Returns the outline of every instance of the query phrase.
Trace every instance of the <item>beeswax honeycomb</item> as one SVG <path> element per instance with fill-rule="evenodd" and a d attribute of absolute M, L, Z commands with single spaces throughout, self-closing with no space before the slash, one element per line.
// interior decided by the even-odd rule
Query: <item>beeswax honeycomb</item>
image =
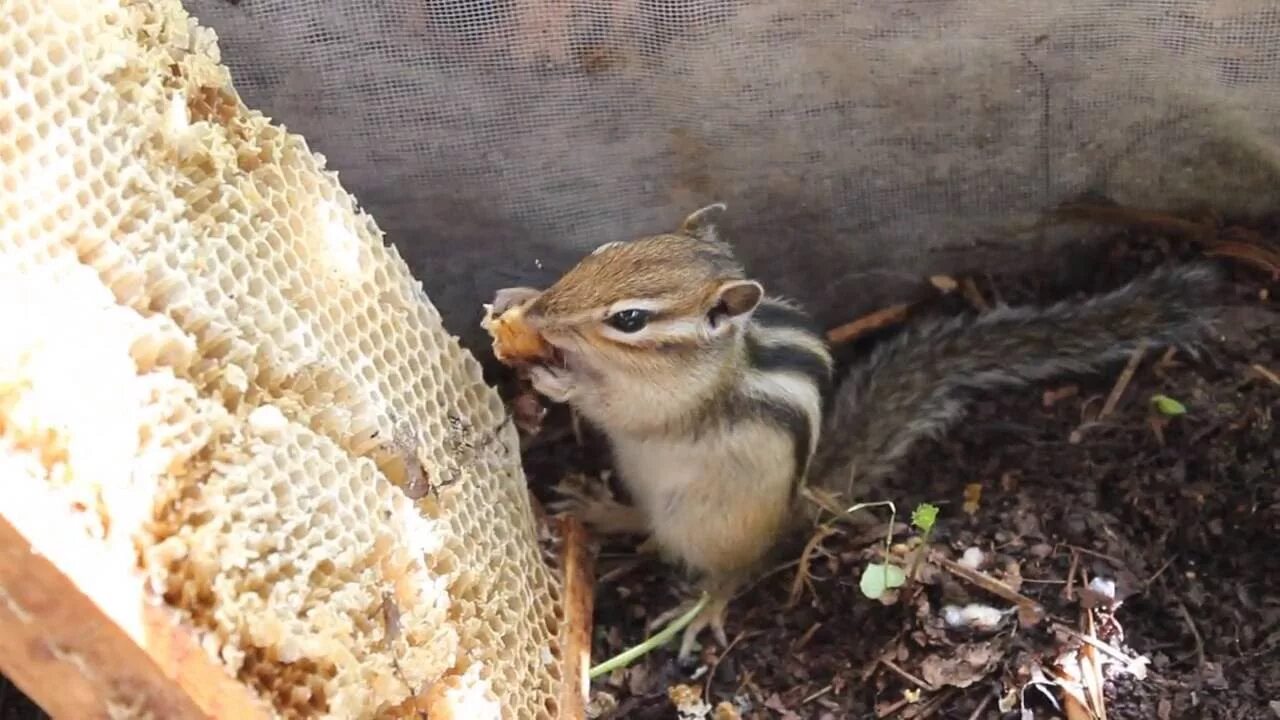
<path fill-rule="evenodd" d="M 515 433 L 474 358 L 460 348 L 403 261 L 305 142 L 241 103 L 219 58 L 217 41 L 173 0 L 12 0 L 0 16 L 0 456 L 6 483 L 47 483 L 65 494 L 90 534 L 143 569 L 151 586 L 199 631 L 205 649 L 284 717 L 363 718 L 409 716 L 415 708 L 461 717 L 552 718 L 558 716 L 560 581 L 544 560 L 519 461 Z"/>

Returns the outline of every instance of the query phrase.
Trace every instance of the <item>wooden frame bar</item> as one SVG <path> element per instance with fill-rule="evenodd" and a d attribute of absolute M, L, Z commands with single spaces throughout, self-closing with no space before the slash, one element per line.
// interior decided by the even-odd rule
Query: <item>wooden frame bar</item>
<path fill-rule="evenodd" d="M 561 565 L 563 572 L 563 591 L 564 621 L 561 633 L 561 643 L 563 654 L 564 687 L 560 704 L 560 718 L 585 719 L 590 685 L 588 674 L 591 665 L 594 589 L 594 565 L 589 543 L 589 534 L 579 521 L 570 516 L 556 518 L 562 544 Z"/>
<path fill-rule="evenodd" d="M 167 720 L 206 718 L 264 719 L 271 717 L 264 703 L 202 650 L 192 629 L 179 623 L 176 614 L 146 591 L 144 578 L 124 553 L 111 553 L 105 544 L 85 534 L 67 502 L 46 485 L 6 477 L 0 500 L 0 671 L 51 716 L 73 720 L 107 718 L 109 706 L 134 709 Z"/>
<path fill-rule="evenodd" d="M 82 720 L 110 717 L 108 707 L 131 708 L 167 720 L 205 719 L 264 720 L 272 716 L 265 704 L 201 649 L 195 630 L 180 623 L 176 613 L 146 591 L 144 578 L 125 553 L 112 553 L 104 543 L 85 535 L 66 500 L 45 485 L 8 478 L 0 502 L 0 671 L 52 717 Z M 553 521 L 561 540 L 564 616 L 561 638 L 564 685 L 561 695 L 560 718 L 585 718 L 588 699 L 594 590 L 593 561 L 588 533 L 578 521 L 563 516 Z"/>

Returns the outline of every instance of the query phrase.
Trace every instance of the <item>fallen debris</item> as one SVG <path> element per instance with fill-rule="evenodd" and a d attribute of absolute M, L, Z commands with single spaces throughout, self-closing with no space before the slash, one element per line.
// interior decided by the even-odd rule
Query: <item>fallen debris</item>
<path fill-rule="evenodd" d="M 873 602 L 858 589 L 860 576 L 871 562 L 908 568 L 921 547 L 909 527 L 896 523 L 890 555 L 884 557 L 885 527 L 855 535 L 836 518 L 832 530 L 801 538 L 734 601 L 729 648 L 707 647 L 693 670 L 678 667 L 670 643 L 593 682 L 593 705 L 612 707 L 608 719 L 675 717 L 669 691 L 684 684 L 697 690 L 696 708 L 710 718 L 983 718 L 1024 709 L 1028 718 L 1078 716 L 1093 719 L 1253 718 L 1280 694 L 1280 632 L 1280 591 L 1270 579 L 1280 575 L 1280 561 L 1270 549 L 1280 518 L 1280 422 L 1280 385 L 1270 368 L 1280 367 L 1280 324 L 1267 304 L 1275 294 L 1251 268 L 1239 276 L 1237 294 L 1271 316 L 1239 323 L 1212 365 L 1162 349 L 1135 355 L 1126 376 L 1075 378 L 1068 384 L 1019 395 L 981 398 L 967 421 L 948 437 L 922 448 L 901 472 L 875 491 L 902 509 L 944 497 L 918 572 Z M 593 657 L 609 658 L 644 639 L 647 621 L 680 597 L 677 574 L 653 557 L 637 555 L 634 541 L 609 542 L 600 556 Z M 987 296 L 1015 303 L 1107 289 L 1183 247 L 1176 239 L 1162 247 L 1137 237 L 1087 281 L 1096 285 L 1046 288 L 1040 279 L 995 277 Z M 571 470 L 596 476 L 607 453 L 566 433 L 555 443 L 537 446 L 526 463 L 535 490 L 545 494 Z M 850 341 L 914 315 L 917 307 L 884 310 L 843 327 Z M 943 301 L 964 312 L 960 279 L 950 291 L 933 279 Z M 1151 397 L 1173 398 L 1186 414 L 1164 415 Z M 1069 443 L 1082 419 L 1107 419 Z M 1162 443 L 1149 429 L 1152 417 L 1164 419 Z"/>

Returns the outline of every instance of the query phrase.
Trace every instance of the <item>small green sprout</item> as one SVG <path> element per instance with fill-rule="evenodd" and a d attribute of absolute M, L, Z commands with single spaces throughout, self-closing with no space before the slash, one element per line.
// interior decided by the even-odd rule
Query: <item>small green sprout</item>
<path fill-rule="evenodd" d="M 638 658 L 657 648 L 666 644 L 681 630 L 690 624 L 709 602 L 709 595 L 704 592 L 697 603 L 684 614 L 667 625 L 659 632 L 638 645 L 631 648 L 589 669 L 588 676 L 592 679 L 605 675 L 619 668 L 625 667 Z"/>
<path fill-rule="evenodd" d="M 912 517 L 912 524 L 921 531 L 920 543 L 912 561 L 909 575 L 912 581 L 916 579 L 918 570 L 924 554 L 928 547 L 929 540 L 939 512 L 939 507 L 929 503 L 922 503 L 913 510 Z"/>
<path fill-rule="evenodd" d="M 1157 394 L 1151 397 L 1152 403 L 1161 414 L 1167 416 L 1177 416 L 1184 415 L 1187 411 L 1185 406 L 1177 400 L 1162 394 Z"/>
<path fill-rule="evenodd" d="M 929 503 L 923 503 L 916 507 L 912 514 L 912 524 L 922 532 L 927 534 L 932 530 L 936 521 L 939 511 L 938 507 Z"/>

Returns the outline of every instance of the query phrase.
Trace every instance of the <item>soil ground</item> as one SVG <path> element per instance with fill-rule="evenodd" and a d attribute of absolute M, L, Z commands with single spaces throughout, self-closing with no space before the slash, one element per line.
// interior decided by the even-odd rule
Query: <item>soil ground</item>
<path fill-rule="evenodd" d="M 869 600 L 858 591 L 862 568 L 883 558 L 884 542 L 858 541 L 839 531 L 816 544 L 797 602 L 789 605 L 804 539 L 732 605 L 727 625 L 731 648 L 705 647 L 695 668 L 681 668 L 674 658 L 675 642 L 592 684 L 598 717 L 621 718 L 984 718 L 1088 718 L 1081 705 L 1070 707 L 1055 673 L 1083 673 L 1096 679 L 1109 720 L 1280 719 L 1280 431 L 1280 318 L 1273 299 L 1280 285 L 1265 274 L 1233 265 L 1236 285 L 1222 336 L 1199 360 L 1158 349 L 1144 355 L 1110 415 L 1096 418 L 1126 364 L 1101 375 L 1073 378 L 978 401 L 962 426 L 943 440 L 920 446 L 896 478 L 867 500 L 892 499 L 904 523 L 918 503 L 929 502 L 941 509 L 929 543 L 934 552 L 956 560 L 972 547 L 982 551 L 981 573 L 1043 606 L 1044 619 L 1023 625 L 1015 614 L 997 615 L 994 630 L 945 627 L 942 606 L 982 605 L 1003 612 L 1014 604 L 931 562 L 922 563 L 918 579 L 882 602 Z M 598 558 L 594 663 L 643 641 L 646 621 L 682 601 L 677 574 L 624 541 L 607 544 Z M 976 285 L 987 301 L 1048 302 L 1114 288 L 1157 263 L 1194 255 L 1191 245 L 1130 233 L 1090 251 L 1080 251 L 1041 277 L 978 277 Z M 570 470 L 597 474 L 604 462 L 590 439 L 581 447 L 571 440 L 529 450 L 525 464 L 539 493 Z M 928 312 L 970 312 L 959 293 L 938 300 Z M 1170 417 L 1152 409 L 1156 393 L 1179 401 L 1186 413 Z M 877 340 L 871 337 L 845 353 L 854 357 Z M 894 542 L 910 544 L 914 532 L 905 531 Z M 1080 668 L 1101 661 L 1100 675 Z M 679 716 L 676 699 L 694 710 Z"/>
<path fill-rule="evenodd" d="M 855 540 L 838 531 L 816 544 L 797 602 L 788 604 L 798 571 L 796 550 L 734 602 L 727 622 L 732 648 L 706 647 L 696 668 L 680 668 L 669 645 L 592 684 L 601 718 L 679 718 L 671 695 L 701 697 L 718 710 L 697 717 L 734 718 L 1075 718 L 1054 672 L 1080 672 L 1080 660 L 1103 661 L 1101 691 L 1109 720 L 1193 719 L 1276 720 L 1280 717 L 1280 435 L 1280 326 L 1274 300 L 1280 284 L 1258 272 L 1238 269 L 1233 316 L 1203 361 L 1153 351 L 1139 364 L 1112 414 L 1095 419 L 1122 369 L 980 400 L 957 432 L 920 447 L 896 478 L 868 499 L 893 499 L 904 522 L 918 502 L 931 502 L 941 509 L 929 543 L 935 553 L 958 559 L 970 548 L 981 549 L 980 573 L 1042 605 L 1046 618 L 1023 626 L 1013 615 L 1000 615 L 993 631 L 949 629 L 940 620 L 943 606 L 975 603 L 1003 611 L 1013 604 L 930 562 L 922 563 L 917 579 L 881 603 L 859 593 L 859 578 L 866 563 L 881 560 L 883 545 Z M 597 662 L 643 640 L 645 622 L 683 599 L 673 571 L 622 543 L 605 547 L 598 560 L 594 658 Z M 1045 302 L 1113 288 L 1158 262 L 1192 252 L 1182 244 L 1132 233 L 1097 250 L 1075 254 L 1043 276 L 979 278 L 976 284 L 989 301 Z M 534 490 L 540 494 L 568 472 L 598 473 L 604 462 L 596 444 L 567 440 L 530 449 L 526 460 Z M 20 694 L 0 681 L 0 720 L 44 717 Z M 1154 413 L 1150 399 L 1156 392 L 1178 400 L 1187 412 L 1173 418 Z M 959 296 L 943 296 L 930 312 L 970 311 Z M 854 357 L 877 341 L 870 337 L 845 351 Z"/>

